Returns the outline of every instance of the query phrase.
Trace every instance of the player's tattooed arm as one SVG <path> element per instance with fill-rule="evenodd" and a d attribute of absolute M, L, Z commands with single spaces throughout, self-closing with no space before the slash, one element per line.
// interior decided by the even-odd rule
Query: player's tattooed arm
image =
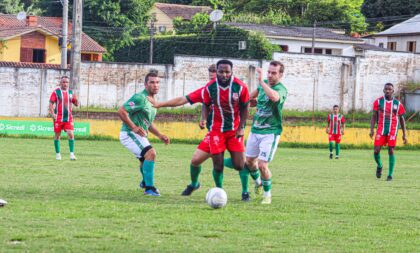
<path fill-rule="evenodd" d="M 403 133 L 402 139 L 403 137 L 403 143 L 406 144 L 407 144 L 406 133 L 406 128 L 405 119 L 403 115 L 398 116 L 399 118 L 399 119 Z"/>
<path fill-rule="evenodd" d="M 257 104 L 257 98 L 259 91 L 258 93 L 258 89 L 255 90 L 250 93 L 250 107 L 255 107 Z"/>
<path fill-rule="evenodd" d="M 374 128 L 377 121 L 378 113 L 377 111 L 373 110 L 370 124 L 370 132 L 369 134 L 370 138 L 373 138 L 374 132 Z"/>
<path fill-rule="evenodd" d="M 121 120 L 134 132 L 138 134 L 143 137 L 147 135 L 147 134 L 146 130 L 145 130 L 139 126 L 137 126 L 133 123 L 129 117 L 129 115 L 125 108 L 122 105 L 118 111 L 117 113 Z"/>
<path fill-rule="evenodd" d="M 277 91 L 272 89 L 268 84 L 264 82 L 262 73 L 262 69 L 260 68 L 256 68 L 256 70 L 259 75 L 259 80 L 260 84 L 268 98 L 273 102 L 276 102 L 280 100 L 280 97 Z"/>
<path fill-rule="evenodd" d="M 165 135 L 160 133 L 158 129 L 155 127 L 153 123 L 152 123 L 149 128 L 149 131 L 156 136 L 167 145 L 170 143 L 170 138 Z"/>

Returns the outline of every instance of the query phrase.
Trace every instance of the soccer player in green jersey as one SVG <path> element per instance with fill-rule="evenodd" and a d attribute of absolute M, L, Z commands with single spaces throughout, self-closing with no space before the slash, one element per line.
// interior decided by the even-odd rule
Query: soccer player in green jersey
<path fill-rule="evenodd" d="M 156 114 L 156 110 L 147 99 L 147 97 L 153 97 L 158 93 L 160 86 L 160 81 L 156 72 L 150 72 L 146 75 L 145 82 L 145 89 L 141 92 L 135 94 L 127 101 L 123 105 L 118 111 L 118 115 L 123 122 L 120 134 L 120 143 L 124 146 L 140 160 L 140 171 L 143 177 L 140 187 L 145 188 L 144 195 L 156 196 L 160 196 L 160 193 L 154 184 L 154 171 L 156 155 L 156 151 L 151 145 L 147 138 L 148 130 L 166 144 L 169 144 L 170 140 L 167 136 L 160 133 L 153 124 Z"/>
<path fill-rule="evenodd" d="M 263 79 L 262 71 L 259 67 L 255 70 L 259 73 L 259 85 L 257 89 L 250 94 L 251 101 L 257 99 L 257 111 L 254 117 L 252 127 L 246 145 L 246 166 L 252 171 L 259 169 L 261 173 L 262 183 L 264 192 L 262 204 L 271 204 L 272 175 L 267 165 L 274 157 L 282 131 L 282 109 L 288 93 L 286 88 L 280 81 L 284 72 L 284 65 L 277 61 L 271 61 L 267 71 L 268 80 Z"/>

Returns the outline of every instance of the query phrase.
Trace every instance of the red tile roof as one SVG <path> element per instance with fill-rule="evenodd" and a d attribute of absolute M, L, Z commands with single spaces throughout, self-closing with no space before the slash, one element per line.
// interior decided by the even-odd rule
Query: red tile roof
<path fill-rule="evenodd" d="M 181 17 L 185 20 L 191 20 L 192 17 L 197 13 L 207 13 L 209 14 L 212 10 L 213 9 L 207 6 L 192 6 L 176 4 L 159 3 L 155 3 L 155 7 L 159 9 L 172 19 L 176 17 Z"/>
<path fill-rule="evenodd" d="M 0 67 L 11 67 L 28 68 L 47 69 L 61 69 L 61 65 L 57 64 L 52 64 L 38 63 L 20 62 L 10 62 L 0 61 Z"/>
<path fill-rule="evenodd" d="M 29 26 L 26 20 L 21 21 L 17 19 L 15 15 L 5 14 L 0 14 L 0 39 L 7 39 L 21 35 L 29 32 L 36 31 L 40 31 L 57 37 L 61 37 L 62 25 L 62 17 L 45 17 L 37 16 L 37 26 Z M 101 46 L 94 40 L 84 33 L 82 31 L 82 52 L 94 52 L 105 53 L 106 49 Z M 68 28 L 68 32 L 69 42 L 70 42 L 72 27 L 72 25 L 69 21 Z"/>

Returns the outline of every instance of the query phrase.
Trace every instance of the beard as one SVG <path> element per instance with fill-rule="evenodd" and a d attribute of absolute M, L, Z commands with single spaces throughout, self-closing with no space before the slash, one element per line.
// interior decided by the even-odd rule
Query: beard
<path fill-rule="evenodd" d="M 222 86 L 227 86 L 229 84 L 232 77 L 231 77 L 227 79 L 225 79 L 217 77 L 217 79 L 218 83 Z"/>

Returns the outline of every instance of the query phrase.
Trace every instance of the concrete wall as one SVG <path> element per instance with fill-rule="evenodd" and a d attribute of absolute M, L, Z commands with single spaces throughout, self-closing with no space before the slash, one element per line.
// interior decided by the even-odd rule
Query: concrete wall
<path fill-rule="evenodd" d="M 353 109 L 369 111 L 373 100 L 382 95 L 383 83 L 390 82 L 395 84 L 398 92 L 398 84 L 408 81 L 420 82 L 420 55 L 415 54 L 368 51 L 362 56 L 356 57 L 348 57 L 285 53 L 275 53 L 273 58 L 286 64 L 283 82 L 289 91 L 289 95 L 285 105 L 285 109 L 306 110 L 330 110 L 334 104 L 339 104 L 345 112 Z M 92 106 L 112 108 L 117 108 L 125 101 L 135 93 L 143 89 L 145 74 L 152 68 L 158 70 L 161 80 L 161 88 L 157 98 L 161 100 L 167 100 L 179 96 L 183 96 L 207 83 L 208 79 L 207 67 L 222 58 L 190 56 L 175 56 L 174 65 L 159 65 L 116 63 L 82 63 L 81 85 L 78 93 L 82 106 Z M 0 116 L 45 116 L 48 112 L 48 104 L 50 93 L 58 85 L 60 76 L 68 73 L 62 70 L 7 67 L 0 67 Z M 254 90 L 257 86 L 255 67 L 263 67 L 265 72 L 270 61 L 233 59 L 234 69 L 234 75 L 243 80 L 248 86 L 250 90 Z"/>

